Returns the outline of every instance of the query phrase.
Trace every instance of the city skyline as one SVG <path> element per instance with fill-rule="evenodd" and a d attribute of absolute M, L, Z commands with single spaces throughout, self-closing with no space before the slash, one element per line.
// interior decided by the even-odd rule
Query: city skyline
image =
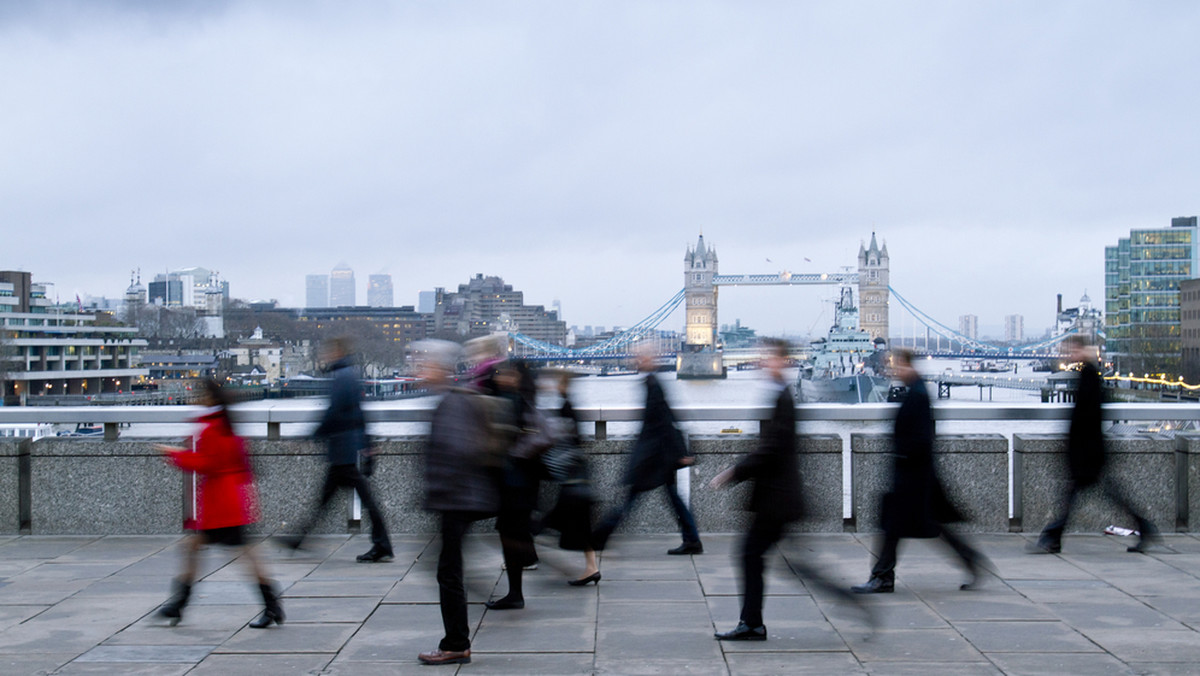
<path fill-rule="evenodd" d="M 892 285 L 916 305 L 949 326 L 962 314 L 978 314 L 982 334 L 1011 314 L 1024 315 L 1028 336 L 1054 323 L 1054 295 L 1099 297 L 1104 283 L 1104 247 L 1136 228 L 1156 228 L 1200 210 L 1192 196 L 1200 178 L 1190 112 L 1200 78 L 1188 41 L 1200 9 L 1188 4 L 1122 5 L 971 3 L 822 5 L 705 3 L 472 6 L 472 10 L 419 5 L 347 7 L 333 15 L 316 5 L 197 3 L 103 5 L 63 1 L 0 10 L 0 85 L 24 105 L 0 110 L 0 220 L 15 231 L 51 232 L 77 248 L 40 246 L 30 237 L 15 238 L 3 266 L 32 271 L 61 297 L 121 295 L 129 268 L 203 264 L 221 270 L 237 297 L 304 305 L 303 275 L 346 260 L 358 271 L 390 270 L 397 304 L 416 304 L 418 291 L 452 287 L 478 273 L 501 276 L 539 305 L 561 300 L 569 324 L 629 325 L 645 316 L 682 287 L 679 258 L 700 231 L 721 250 L 721 270 L 728 273 L 833 272 L 854 264 L 857 247 L 875 231 L 890 247 Z M 767 333 L 818 334 L 829 320 L 831 289 L 723 289 L 720 314 Z M 103 263 L 78 265 L 78 246 Z"/>

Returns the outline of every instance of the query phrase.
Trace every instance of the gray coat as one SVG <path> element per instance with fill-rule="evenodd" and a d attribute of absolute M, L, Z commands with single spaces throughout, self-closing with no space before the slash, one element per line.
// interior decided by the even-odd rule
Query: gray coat
<path fill-rule="evenodd" d="M 494 514 L 499 506 L 499 494 L 496 476 L 486 465 L 488 425 L 485 410 L 473 393 L 455 389 L 446 394 L 434 412 L 431 429 L 425 452 L 425 508 L 432 511 L 461 511 Z"/>

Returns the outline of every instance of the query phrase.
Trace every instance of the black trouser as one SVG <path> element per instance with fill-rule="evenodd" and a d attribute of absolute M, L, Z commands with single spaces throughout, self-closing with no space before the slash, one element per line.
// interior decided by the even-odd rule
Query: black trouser
<path fill-rule="evenodd" d="M 742 552 L 743 580 L 743 603 L 740 620 L 752 628 L 763 626 L 762 612 L 765 588 L 764 579 L 766 567 L 765 562 L 765 553 L 784 538 L 786 521 L 755 514 L 753 522 L 743 541 Z M 843 586 L 833 582 L 803 560 L 794 557 L 788 561 L 796 573 L 806 584 L 816 586 L 845 603 L 862 608 L 862 598 L 850 593 Z"/>
<path fill-rule="evenodd" d="M 358 495 L 371 520 L 372 528 L 371 538 L 373 545 L 390 552 L 392 548 L 382 512 L 378 507 L 370 492 L 368 483 L 355 464 L 329 466 L 318 505 L 307 523 L 301 530 L 302 535 L 306 535 L 313 527 L 340 487 L 352 488 Z"/>
<path fill-rule="evenodd" d="M 663 488 L 667 493 L 669 502 L 676 516 L 681 532 L 683 542 L 691 544 L 700 542 L 698 531 L 693 515 L 678 493 L 675 471 L 671 471 Z M 603 549 L 609 536 L 632 509 L 636 500 L 642 493 L 630 489 L 622 505 L 608 513 L 602 520 L 596 529 L 594 545 L 596 549 Z"/>
<path fill-rule="evenodd" d="M 882 538 L 882 545 L 878 554 L 879 558 L 872 570 L 872 578 L 881 578 L 889 582 L 894 581 L 894 571 L 898 558 L 898 545 L 901 538 L 894 532 L 885 529 Z M 939 535 L 942 539 L 962 560 L 966 568 L 973 574 L 982 556 L 962 537 L 939 524 Z"/>
<path fill-rule="evenodd" d="M 1143 537 L 1156 532 L 1155 526 L 1134 506 L 1121 486 L 1104 473 L 1096 484 L 1080 485 L 1076 481 L 1071 481 L 1059 511 L 1059 517 L 1050 522 L 1043 530 L 1039 540 L 1044 544 L 1060 545 L 1063 533 L 1071 512 L 1080 494 L 1084 491 L 1095 486 L 1106 496 L 1133 518 Z"/>
<path fill-rule="evenodd" d="M 781 521 L 756 515 L 752 524 L 743 541 L 742 552 L 743 584 L 743 602 L 740 619 L 751 628 L 763 626 L 762 612 L 764 591 L 765 553 L 782 538 L 784 525 Z"/>
<path fill-rule="evenodd" d="M 439 650 L 460 652 L 470 649 L 470 632 L 467 602 L 463 570 L 463 538 L 471 523 L 482 516 L 471 512 L 445 511 L 441 513 L 441 529 L 442 547 L 438 560 L 437 574 L 440 607 L 444 629 L 444 637 L 439 644 Z"/>
<path fill-rule="evenodd" d="M 537 563 L 538 558 L 532 534 L 531 517 L 537 498 L 537 485 L 535 481 L 532 486 L 506 487 L 501 490 L 501 507 L 496 523 L 496 529 L 500 534 L 503 557 L 509 588 L 506 596 L 511 597 L 515 600 L 523 598 L 522 577 L 523 567 Z"/>

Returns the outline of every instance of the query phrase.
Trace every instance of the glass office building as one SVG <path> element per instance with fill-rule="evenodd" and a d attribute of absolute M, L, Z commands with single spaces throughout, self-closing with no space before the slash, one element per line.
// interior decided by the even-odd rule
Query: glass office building
<path fill-rule="evenodd" d="M 1169 228 L 1131 230 L 1130 235 L 1105 249 L 1105 324 L 1107 356 L 1120 371 L 1148 372 L 1178 374 L 1181 350 L 1180 282 L 1200 276 L 1200 242 L 1197 237 L 1197 217 L 1173 218 Z"/>

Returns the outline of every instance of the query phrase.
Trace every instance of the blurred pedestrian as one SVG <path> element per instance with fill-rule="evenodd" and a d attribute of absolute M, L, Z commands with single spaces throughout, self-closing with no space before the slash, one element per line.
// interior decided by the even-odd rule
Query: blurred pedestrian
<path fill-rule="evenodd" d="M 968 574 L 968 580 L 959 587 L 965 590 L 974 588 L 978 584 L 980 571 L 986 564 L 986 558 L 976 550 L 960 535 L 946 528 L 945 524 L 962 521 L 963 517 L 949 500 L 937 475 L 933 459 L 933 448 L 936 432 L 926 383 L 914 367 L 912 351 L 897 348 L 891 354 L 893 374 L 907 387 L 907 394 L 896 415 L 893 434 L 894 460 L 891 490 L 883 498 L 881 511 L 882 541 L 877 560 L 866 583 L 851 588 L 856 593 L 893 593 L 899 541 L 903 538 L 941 538 L 961 560 Z"/>
<path fill-rule="evenodd" d="M 358 495 L 371 520 L 371 550 L 357 557 L 357 562 L 370 563 L 391 561 L 394 557 L 383 513 L 374 499 L 367 480 L 359 469 L 360 455 L 370 452 L 365 420 L 361 405 L 362 391 L 348 338 L 336 337 L 323 343 L 323 355 L 327 371 L 332 375 L 329 405 L 313 436 L 326 442 L 328 468 L 318 501 L 298 535 L 280 538 L 285 545 L 293 549 L 301 548 L 306 537 L 341 487 L 352 488 Z"/>
<path fill-rule="evenodd" d="M 593 541 L 594 548 L 602 551 L 613 531 L 632 509 L 638 497 L 648 491 L 663 487 L 679 524 L 683 541 L 681 545 L 667 551 L 672 555 L 703 554 L 703 548 L 693 515 L 679 494 L 676 482 L 676 471 L 681 468 L 691 466 L 694 462 L 655 372 L 654 355 L 644 347 L 638 350 L 636 357 L 639 372 L 645 374 L 646 400 L 643 416 L 643 425 L 631 451 L 623 481 L 628 489 L 622 505 L 608 513 L 597 528 Z"/>
<path fill-rule="evenodd" d="M 445 393 L 434 412 L 424 455 L 425 508 L 438 514 L 442 542 L 437 565 L 440 605 L 444 634 L 437 649 L 417 656 L 425 664 L 469 663 L 471 659 L 467 601 L 463 570 L 463 537 L 472 523 L 495 515 L 499 505 L 498 485 L 489 460 L 489 428 L 488 415 L 481 396 L 470 390 L 450 387 L 450 377 L 454 370 L 459 352 L 458 345 L 445 341 L 428 340 L 415 343 L 413 350 L 422 377 L 431 389 Z"/>
<path fill-rule="evenodd" d="M 158 446 L 168 460 L 180 469 L 198 474 L 195 520 L 188 526 L 196 531 L 185 540 L 183 570 L 173 584 L 173 595 L 158 611 L 159 616 L 168 619 L 173 626 L 179 622 L 197 576 L 199 553 L 205 544 L 218 544 L 241 549 L 239 559 L 245 561 L 259 588 L 264 604 L 264 612 L 248 625 L 253 628 L 266 628 L 272 623 L 283 624 L 285 617 L 278 594 L 253 546 L 247 546 L 244 527 L 257 521 L 257 498 L 252 470 L 243 440 L 233 432 L 228 413 L 226 396 L 214 380 L 206 379 L 203 384 L 203 404 L 211 409 L 198 420 L 204 425 L 191 450 L 166 446 Z"/>
<path fill-rule="evenodd" d="M 502 474 L 499 512 L 495 526 L 500 535 L 508 590 L 504 597 L 486 602 L 487 608 L 493 610 L 520 609 L 524 607 L 523 586 L 523 570 L 535 567 L 539 561 L 532 535 L 532 513 L 536 507 L 542 471 L 541 455 L 553 445 L 553 437 L 547 421 L 536 405 L 537 389 L 535 372 L 524 361 L 500 366 L 496 375 L 500 395 L 510 399 L 518 433 L 508 451 Z"/>
<path fill-rule="evenodd" d="M 733 630 L 713 634 L 719 640 L 766 640 L 768 635 L 763 620 L 765 554 L 784 537 L 787 525 L 803 517 L 804 508 L 796 440 L 796 412 L 794 399 L 784 374 L 788 355 L 788 344 L 783 340 L 769 339 L 762 342 L 767 351 L 763 363 L 772 397 L 773 413 L 763 426 L 757 448 L 734 466 L 718 474 L 709 484 L 716 489 L 735 482 L 750 481 L 754 484 L 747 509 L 754 514 L 750 527 L 742 541 L 741 554 L 743 602 L 739 622 Z M 810 567 L 797 562 L 805 579 L 853 603 L 855 599 Z"/>
<path fill-rule="evenodd" d="M 1106 469 L 1106 453 L 1102 422 L 1103 385 L 1096 358 L 1096 351 L 1083 336 L 1073 335 L 1063 340 L 1073 362 L 1080 364 L 1067 441 L 1068 487 L 1061 499 L 1058 516 L 1046 525 L 1036 543 L 1030 546 L 1030 553 L 1057 553 L 1061 551 L 1062 536 L 1071 512 L 1082 491 L 1097 486 L 1101 493 L 1132 517 L 1139 532 L 1139 543 L 1128 547 L 1128 551 L 1144 553 L 1150 546 L 1161 541 L 1160 531 L 1130 500 L 1125 490 Z"/>
<path fill-rule="evenodd" d="M 593 506 L 594 502 L 589 471 L 578 428 L 578 420 L 569 395 L 569 387 L 574 375 L 570 371 L 564 370 L 556 374 L 555 385 L 561 401 L 558 417 L 559 433 L 556 445 L 544 454 L 543 463 L 549 475 L 559 486 L 559 492 L 555 505 L 543 520 L 543 525 L 560 533 L 560 547 L 565 550 L 585 552 L 585 569 L 582 575 L 567 582 L 572 586 L 584 586 L 590 583 L 598 583 L 601 578 L 595 551 L 591 544 Z"/>

